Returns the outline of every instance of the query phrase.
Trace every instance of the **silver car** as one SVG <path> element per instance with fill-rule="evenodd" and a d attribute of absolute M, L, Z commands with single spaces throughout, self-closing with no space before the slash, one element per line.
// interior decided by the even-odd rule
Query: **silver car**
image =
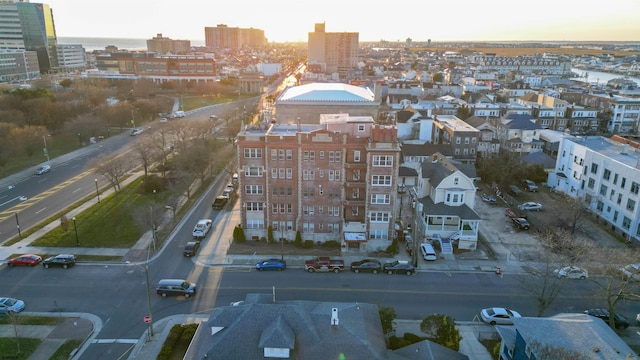
<path fill-rule="evenodd" d="M 42 175 L 50 171 L 51 170 L 51 166 L 49 165 L 43 165 L 36 170 L 35 174 L 38 175 Z"/>
<path fill-rule="evenodd" d="M 587 270 L 576 266 L 567 266 L 560 269 L 554 269 L 554 273 L 558 278 L 581 279 L 586 279 L 589 275 Z"/>
<path fill-rule="evenodd" d="M 24 301 L 16 299 L 7 297 L 0 297 L 0 313 L 4 314 L 11 313 L 18 313 L 24 310 L 25 306 Z"/>

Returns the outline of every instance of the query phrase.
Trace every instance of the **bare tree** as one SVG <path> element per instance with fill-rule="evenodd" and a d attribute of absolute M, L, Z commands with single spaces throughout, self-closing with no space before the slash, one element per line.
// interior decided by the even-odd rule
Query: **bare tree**
<path fill-rule="evenodd" d="M 538 306 L 538 311 L 537 316 L 542 316 L 562 292 L 566 283 L 566 279 L 557 277 L 555 270 L 571 264 L 576 259 L 589 252 L 592 247 L 590 243 L 573 238 L 567 231 L 557 230 L 555 232 L 548 230 L 541 236 L 546 248 L 543 250 L 542 261 L 532 266 L 531 272 L 531 276 L 523 277 L 521 283 L 522 290 L 526 293 L 530 294 L 536 301 Z M 570 248 L 572 252 L 568 253 L 556 250 Z"/>
<path fill-rule="evenodd" d="M 148 170 L 151 165 L 158 157 L 158 148 L 154 144 L 154 140 L 152 136 L 148 136 L 144 135 L 135 141 L 133 145 L 133 149 L 141 163 L 144 169 L 144 174 L 146 178 L 148 175 Z"/>
<path fill-rule="evenodd" d="M 89 165 L 96 168 L 96 172 L 106 177 L 112 185 L 116 194 L 120 191 L 120 178 L 126 174 L 131 168 L 130 160 L 125 156 L 117 156 L 115 157 L 102 157 L 94 159 Z"/>
<path fill-rule="evenodd" d="M 564 211 L 556 213 L 554 217 L 556 221 L 551 225 L 568 230 L 571 235 L 574 236 L 580 231 L 584 232 L 588 231 L 585 219 L 587 217 L 588 213 L 583 202 L 579 199 L 575 199 L 567 196 L 560 202 L 561 206 L 558 208 L 567 209 L 572 209 L 572 211 Z"/>
<path fill-rule="evenodd" d="M 169 145 L 171 141 L 170 140 L 172 137 L 169 130 L 163 127 L 153 133 L 149 143 L 156 149 L 156 153 L 159 157 L 159 159 L 162 163 L 161 170 L 162 168 L 162 176 L 165 177 L 166 175 L 166 168 L 169 154 L 173 151 L 173 145 Z"/>
<path fill-rule="evenodd" d="M 606 303 L 609 313 L 614 314 L 617 306 L 620 301 L 640 301 L 640 282 L 624 275 L 620 268 L 630 262 L 638 258 L 638 252 L 627 249 L 622 250 L 618 249 L 599 249 L 598 259 L 602 267 L 602 276 L 589 278 L 597 287 L 595 298 Z M 610 316 L 609 321 L 609 325 L 615 329 L 615 316 Z M 622 259 L 624 265 L 619 265 Z"/>

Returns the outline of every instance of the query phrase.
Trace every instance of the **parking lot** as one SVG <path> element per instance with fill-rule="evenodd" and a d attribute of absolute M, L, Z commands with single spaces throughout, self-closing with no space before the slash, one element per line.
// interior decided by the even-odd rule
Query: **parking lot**
<path fill-rule="evenodd" d="M 495 194 L 495 190 L 485 185 L 477 193 L 476 210 L 483 220 L 481 226 L 488 252 L 500 260 L 537 261 L 543 259 L 545 247 L 544 235 L 550 231 L 558 232 L 562 229 L 569 234 L 572 224 L 576 223 L 574 235 L 575 241 L 587 243 L 594 247 L 601 248 L 621 249 L 631 246 L 621 241 L 622 237 L 609 230 L 587 211 L 577 215 L 576 208 L 577 204 L 563 195 L 551 192 L 549 188 L 540 185 L 538 192 L 529 192 L 525 191 L 520 195 L 515 197 L 507 193 L 496 198 L 497 204 L 492 204 L 482 201 L 482 194 Z M 505 214 L 505 208 L 513 209 L 517 215 L 525 215 L 530 225 L 530 230 L 520 230 L 515 227 L 510 217 Z M 542 204 L 542 209 L 538 211 L 518 211 L 518 205 L 526 202 L 536 202 Z"/>

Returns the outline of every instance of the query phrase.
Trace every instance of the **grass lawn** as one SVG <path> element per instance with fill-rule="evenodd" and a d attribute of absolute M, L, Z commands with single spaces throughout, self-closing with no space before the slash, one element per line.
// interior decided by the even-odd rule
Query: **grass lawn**
<path fill-rule="evenodd" d="M 185 96 L 182 98 L 184 111 L 187 111 L 216 104 L 230 102 L 238 99 L 237 97 L 233 99 L 227 96 L 223 95 L 218 95 L 214 96 Z"/>
<path fill-rule="evenodd" d="M 19 314 L 14 317 L 17 324 L 22 325 L 56 325 L 65 320 L 59 317 L 35 316 L 23 316 Z M 6 315 L 0 315 L 0 325 L 5 325 L 12 324 L 11 317 Z"/>
<path fill-rule="evenodd" d="M 479 340 L 485 347 L 494 360 L 498 360 L 499 356 L 495 354 L 494 355 L 494 350 L 499 343 L 500 345 L 501 340 L 497 339 L 485 339 L 483 340 Z"/>
<path fill-rule="evenodd" d="M 141 177 L 117 193 L 109 196 L 80 214 L 76 216 L 75 227 L 72 219 L 67 220 L 66 226 L 59 226 L 32 243 L 31 246 L 65 247 L 76 247 L 78 242 L 80 247 L 95 247 L 128 248 L 135 244 L 140 238 L 144 230 L 141 224 L 145 222 L 145 213 L 140 209 L 148 209 L 152 206 L 156 206 L 165 202 L 166 192 L 161 192 L 155 195 L 145 194 L 142 190 L 143 179 Z M 77 243 L 75 232 L 77 227 Z"/>
<path fill-rule="evenodd" d="M 65 343 L 57 349 L 55 353 L 48 360 L 68 360 L 72 351 L 77 348 L 78 348 L 82 341 L 81 339 L 72 339 L 65 341 Z"/>
<path fill-rule="evenodd" d="M 28 359 L 31 355 L 38 347 L 42 341 L 40 339 L 24 338 L 0 338 L 0 358 L 4 358 L 14 360 L 24 360 Z"/>

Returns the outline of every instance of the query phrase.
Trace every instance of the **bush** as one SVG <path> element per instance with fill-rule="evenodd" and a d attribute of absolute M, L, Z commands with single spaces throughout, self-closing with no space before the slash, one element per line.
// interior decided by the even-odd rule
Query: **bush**
<path fill-rule="evenodd" d="M 322 242 L 323 247 L 330 248 L 340 248 L 341 245 L 339 241 L 334 240 L 330 240 L 323 243 Z"/>
<path fill-rule="evenodd" d="M 301 235 L 299 231 L 296 231 L 296 236 L 294 242 L 294 246 L 299 247 L 303 246 L 302 245 L 302 239 Z"/>
<path fill-rule="evenodd" d="M 391 336 L 389 339 L 389 349 L 394 350 L 407 346 L 411 344 L 410 342 L 403 338 L 399 338 L 395 336 Z"/>
<path fill-rule="evenodd" d="M 397 254 L 398 252 L 398 243 L 397 239 L 394 239 L 390 245 L 389 245 L 385 251 L 386 253 L 393 254 Z"/>
<path fill-rule="evenodd" d="M 181 334 L 180 342 L 184 344 L 189 344 L 193 338 L 197 329 L 198 325 L 199 324 L 186 324 L 188 325 L 184 325 L 182 335 Z"/>
<path fill-rule="evenodd" d="M 431 242 L 433 247 L 436 251 L 441 251 L 441 245 L 439 241 L 433 241 Z"/>
<path fill-rule="evenodd" d="M 301 247 L 305 249 L 308 249 L 313 247 L 314 243 L 312 240 L 305 240 L 302 245 Z"/>
<path fill-rule="evenodd" d="M 178 342 L 181 338 L 183 334 L 184 330 L 184 326 L 180 324 L 175 324 L 171 329 L 157 357 L 158 360 L 170 360 L 172 357 L 173 351 Z"/>
<path fill-rule="evenodd" d="M 432 341 L 453 350 L 458 351 L 459 349 L 460 342 L 462 338 L 459 331 L 455 326 L 455 320 L 447 315 L 433 314 L 424 319 L 420 325 L 421 331 L 427 334 L 428 338 Z"/>

